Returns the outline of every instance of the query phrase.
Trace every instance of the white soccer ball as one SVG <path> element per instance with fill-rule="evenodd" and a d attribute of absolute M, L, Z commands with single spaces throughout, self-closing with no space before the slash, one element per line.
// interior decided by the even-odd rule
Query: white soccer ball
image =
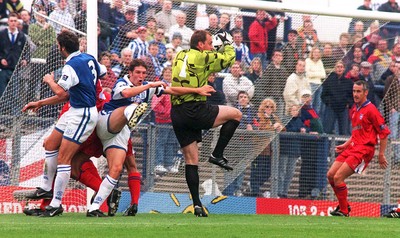
<path fill-rule="evenodd" d="M 227 44 L 231 45 L 233 42 L 233 37 L 227 32 L 222 32 L 217 34 L 222 41 L 224 45 L 228 45 Z"/>
<path fill-rule="evenodd" d="M 224 49 L 224 44 L 222 40 L 221 39 L 218 34 L 214 35 L 213 34 L 212 41 L 212 42 L 214 50 L 219 51 L 217 52 L 222 52 Z"/>

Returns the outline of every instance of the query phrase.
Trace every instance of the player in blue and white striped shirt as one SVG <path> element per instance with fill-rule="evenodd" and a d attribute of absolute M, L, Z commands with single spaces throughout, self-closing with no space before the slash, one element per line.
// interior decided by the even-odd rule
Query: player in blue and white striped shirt
<path fill-rule="evenodd" d="M 142 115 L 147 108 L 147 104 L 151 99 L 153 95 L 159 96 L 164 93 L 169 94 L 179 95 L 192 93 L 206 96 L 215 91 L 211 86 L 206 86 L 199 88 L 171 87 L 167 87 L 166 83 L 162 81 L 152 82 L 145 81 L 147 74 L 147 65 L 142 59 L 134 59 L 129 66 L 129 74 L 117 80 L 113 88 L 110 102 L 106 103 L 100 113 L 96 131 L 98 136 L 102 142 L 104 152 L 108 161 L 109 173 L 104 179 L 96 196 L 87 213 L 87 217 L 100 217 L 105 216 L 99 209 L 101 205 L 106 199 L 116 184 L 121 173 L 126 155 L 127 146 L 127 142 L 130 136 L 130 129 L 134 128 Z"/>

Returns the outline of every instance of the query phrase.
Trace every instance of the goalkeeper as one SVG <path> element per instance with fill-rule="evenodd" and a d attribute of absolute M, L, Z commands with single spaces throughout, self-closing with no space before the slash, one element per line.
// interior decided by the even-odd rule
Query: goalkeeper
<path fill-rule="evenodd" d="M 197 143 L 202 141 L 202 130 L 217 127 L 222 125 L 219 138 L 215 148 L 210 156 L 208 161 L 221 167 L 227 170 L 232 170 L 223 154 L 224 150 L 234 133 L 240 122 L 242 115 L 240 111 L 234 107 L 211 105 L 206 104 L 206 96 L 202 96 L 197 94 L 187 94 L 179 96 L 172 95 L 171 98 L 172 107 L 171 112 L 171 117 L 174 130 L 181 147 L 185 161 L 185 175 L 188 186 L 193 199 L 194 209 L 195 216 L 208 216 L 202 206 L 199 196 L 199 182 L 198 167 L 199 155 Z M 219 33 L 213 37 L 209 32 L 202 30 L 198 30 L 193 33 L 190 42 L 190 49 L 180 51 L 174 59 L 172 77 L 172 87 L 183 87 L 198 88 L 208 84 L 207 78 L 211 73 L 218 72 L 232 65 L 235 60 L 235 49 L 231 46 L 232 38 L 227 32 Z M 219 47 L 218 52 L 213 47 Z"/>

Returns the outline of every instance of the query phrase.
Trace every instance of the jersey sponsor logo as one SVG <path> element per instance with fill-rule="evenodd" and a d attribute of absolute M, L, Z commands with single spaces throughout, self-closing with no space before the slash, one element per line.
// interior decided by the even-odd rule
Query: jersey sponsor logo
<path fill-rule="evenodd" d="M 62 80 L 66 81 L 68 78 L 68 76 L 67 75 L 63 75 L 62 78 Z"/>

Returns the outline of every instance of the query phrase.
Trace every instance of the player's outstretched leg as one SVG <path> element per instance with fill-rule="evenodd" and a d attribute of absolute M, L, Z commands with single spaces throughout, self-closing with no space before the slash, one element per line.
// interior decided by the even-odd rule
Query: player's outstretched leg
<path fill-rule="evenodd" d="M 135 107 L 133 111 L 133 112 L 130 113 L 129 110 L 131 110 L 131 106 L 134 106 L 132 105 L 128 106 L 125 110 L 126 113 L 124 114 L 131 114 L 128 118 L 127 116 L 128 121 L 127 124 L 130 130 L 132 130 L 138 123 L 141 117 L 147 109 L 148 105 L 148 104 L 143 102 Z"/>

